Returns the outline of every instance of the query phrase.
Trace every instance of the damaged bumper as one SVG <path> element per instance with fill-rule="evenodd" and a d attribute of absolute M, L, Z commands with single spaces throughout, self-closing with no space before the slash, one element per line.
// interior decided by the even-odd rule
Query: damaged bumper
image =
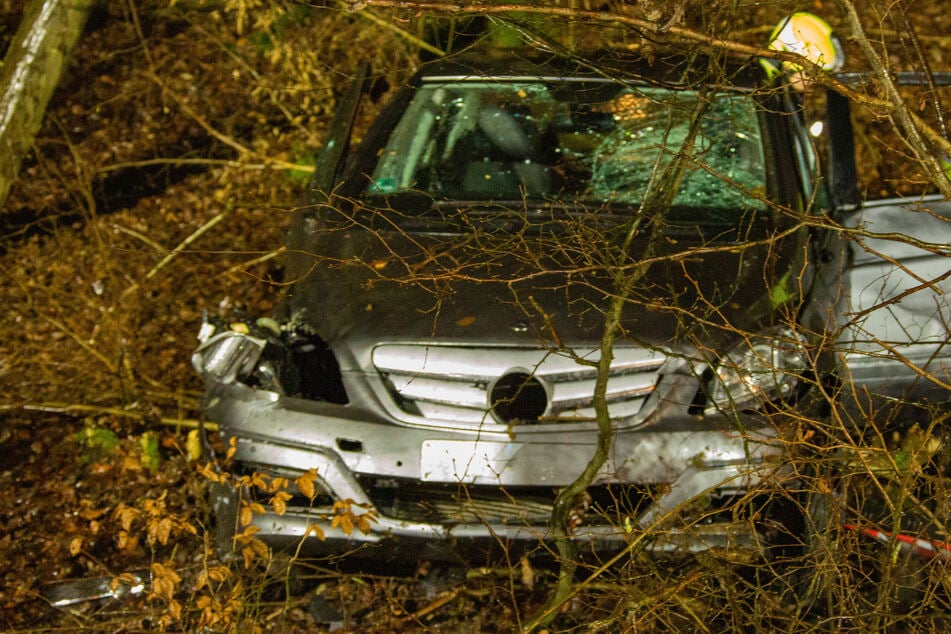
<path fill-rule="evenodd" d="M 248 473 L 264 473 L 291 480 L 315 468 L 320 492 L 310 499 L 294 492 L 280 513 L 266 504 L 251 518 L 257 537 L 272 546 L 311 555 L 350 554 L 399 559 L 411 544 L 417 557 L 454 559 L 465 553 L 537 549 L 550 540 L 549 519 L 556 494 L 582 472 L 596 449 L 597 433 L 592 431 L 565 434 L 555 431 L 510 435 L 498 432 L 445 430 L 401 426 L 377 412 L 372 403 L 340 405 L 282 396 L 238 383 L 219 384 L 210 391 L 206 408 L 210 418 L 220 423 L 224 440 L 234 447 L 234 462 Z M 616 553 L 637 537 L 651 552 L 684 553 L 716 548 L 753 547 L 762 542 L 750 521 L 738 521 L 730 512 L 716 513 L 717 504 L 727 505 L 777 473 L 782 446 L 771 429 L 752 416 L 731 427 L 724 418 L 687 416 L 665 417 L 663 424 L 619 431 L 613 442 L 610 457 L 577 510 L 572 534 L 586 552 Z M 220 546 L 229 548 L 234 534 L 244 529 L 238 520 L 254 491 L 221 485 L 216 496 Z M 369 531 L 350 529 L 335 520 L 337 501 L 345 501 L 357 516 L 368 512 Z"/>

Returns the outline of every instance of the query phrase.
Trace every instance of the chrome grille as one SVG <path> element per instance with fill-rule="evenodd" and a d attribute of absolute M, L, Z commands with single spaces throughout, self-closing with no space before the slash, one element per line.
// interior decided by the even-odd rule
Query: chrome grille
<path fill-rule="evenodd" d="M 573 356 L 566 352 L 533 348 L 384 344 L 373 349 L 373 364 L 387 383 L 393 397 L 410 422 L 414 419 L 483 425 L 488 423 L 506 424 L 493 415 L 490 400 L 493 385 L 502 377 L 527 374 L 544 386 L 548 401 L 546 411 L 531 422 L 539 423 L 595 420 L 592 400 L 597 374 L 595 364 L 600 356 L 598 350 L 583 350 Z M 656 385 L 659 369 L 665 359 L 662 353 L 644 348 L 618 347 L 615 351 L 606 393 L 611 418 L 624 418 L 636 415 Z"/>

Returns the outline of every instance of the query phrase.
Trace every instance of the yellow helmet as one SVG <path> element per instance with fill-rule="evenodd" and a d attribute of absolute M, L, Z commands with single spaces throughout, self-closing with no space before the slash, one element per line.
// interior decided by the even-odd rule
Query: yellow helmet
<path fill-rule="evenodd" d="M 824 20 L 813 14 L 806 12 L 797 12 L 781 21 L 776 27 L 771 35 L 769 49 L 797 53 L 828 71 L 840 70 L 844 62 L 844 56 L 839 41 L 834 37 L 831 26 Z M 800 69 L 796 64 L 783 63 L 784 69 L 794 71 Z"/>

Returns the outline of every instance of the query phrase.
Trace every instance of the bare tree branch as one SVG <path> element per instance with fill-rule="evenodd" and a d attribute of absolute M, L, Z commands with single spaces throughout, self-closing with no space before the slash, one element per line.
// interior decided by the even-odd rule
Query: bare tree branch
<path fill-rule="evenodd" d="M 890 113 L 905 142 L 926 171 L 931 181 L 946 198 L 951 199 L 951 182 L 946 175 L 943 167 L 934 152 L 930 150 L 925 139 L 926 136 L 936 137 L 941 135 L 935 133 L 931 135 L 922 132 L 921 121 L 912 116 L 911 110 L 904 101 L 883 59 L 874 49 L 867 38 L 855 7 L 851 0 L 837 0 L 837 3 L 844 13 L 854 40 L 860 48 L 878 80 L 885 89 Z"/>

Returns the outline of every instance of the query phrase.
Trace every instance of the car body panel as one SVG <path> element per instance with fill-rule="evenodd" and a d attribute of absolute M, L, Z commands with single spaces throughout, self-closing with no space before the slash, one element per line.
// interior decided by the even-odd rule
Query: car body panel
<path fill-rule="evenodd" d="M 873 393 L 897 398 L 927 395 L 946 398 L 951 381 L 951 230 L 951 202 L 932 196 L 921 199 L 893 199 L 870 202 L 844 221 L 861 230 L 853 244 L 854 261 L 849 270 L 851 292 L 849 313 L 850 319 L 843 341 L 845 361 L 852 383 Z"/>

